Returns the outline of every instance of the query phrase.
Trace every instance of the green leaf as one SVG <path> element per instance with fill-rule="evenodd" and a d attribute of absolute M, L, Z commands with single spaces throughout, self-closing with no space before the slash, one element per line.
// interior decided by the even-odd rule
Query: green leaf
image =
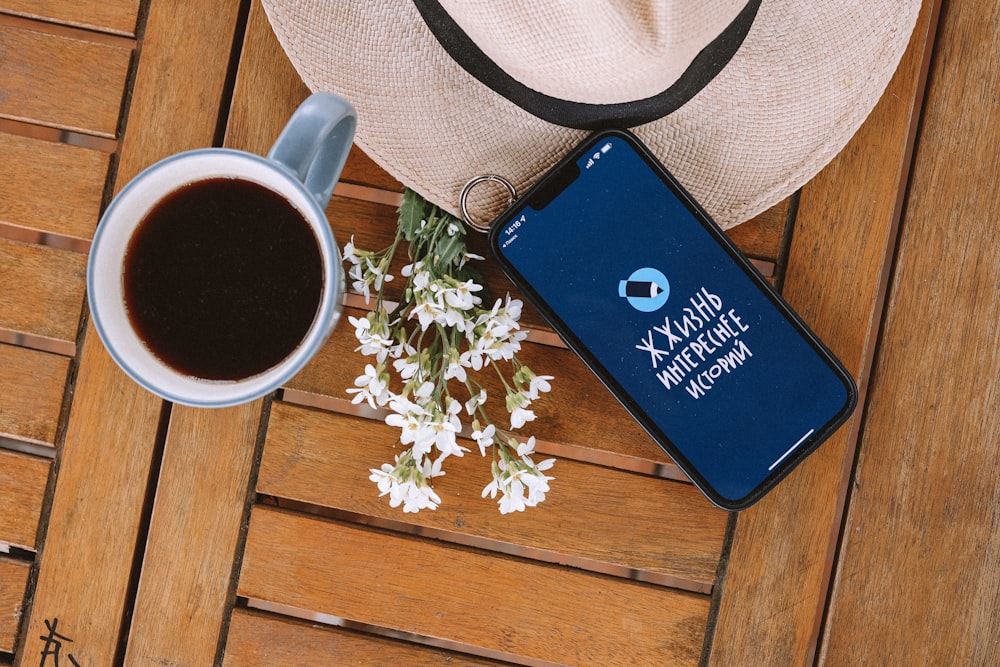
<path fill-rule="evenodd" d="M 458 233 L 453 236 L 444 235 L 435 246 L 433 261 L 439 274 L 453 274 L 452 266 L 460 252 L 465 252 L 465 245 L 464 240 Z"/>
<path fill-rule="evenodd" d="M 399 209 L 399 228 L 406 240 L 411 242 L 420 230 L 421 222 L 426 219 L 426 208 L 427 204 L 421 196 L 408 188 L 404 188 L 403 199 Z"/>

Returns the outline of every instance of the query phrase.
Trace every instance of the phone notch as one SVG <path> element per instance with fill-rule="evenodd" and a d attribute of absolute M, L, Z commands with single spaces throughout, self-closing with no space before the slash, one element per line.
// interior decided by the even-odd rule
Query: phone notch
<path fill-rule="evenodd" d="M 575 163 L 567 163 L 562 168 L 555 171 L 539 185 L 527 200 L 528 206 L 537 211 L 543 210 L 579 177 L 581 172 L 579 165 Z"/>

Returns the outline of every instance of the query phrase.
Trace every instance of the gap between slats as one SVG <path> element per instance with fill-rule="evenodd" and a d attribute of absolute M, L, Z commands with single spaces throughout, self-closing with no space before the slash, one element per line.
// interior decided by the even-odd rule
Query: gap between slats
<path fill-rule="evenodd" d="M 558 462 L 551 497 L 538 508 L 503 518 L 491 500 L 481 498 L 482 480 L 479 472 L 487 472 L 489 463 L 475 452 L 457 458 L 436 487 L 443 500 L 440 509 L 412 515 L 391 508 L 367 479 L 369 470 L 382 459 L 376 445 L 391 436 L 392 428 L 275 402 L 256 485 L 258 508 L 272 507 L 355 525 L 359 524 L 530 560 L 569 566 L 581 570 L 698 593 L 711 593 L 723 541 L 726 517 L 708 504 L 694 488 L 619 470 L 565 460 Z M 558 541 L 548 527 L 555 523 L 566 535 Z M 621 495 L 627 487 L 632 495 Z"/>
<path fill-rule="evenodd" d="M 419 645 L 503 662 L 505 664 L 517 664 L 532 667 L 560 667 L 556 663 L 494 651 L 442 638 L 426 636 L 358 622 L 340 617 L 259 599 L 241 597 L 240 600 L 250 609 L 266 612 L 289 618 L 297 619 L 333 628 L 342 628 L 378 637 L 399 640 Z"/>
<path fill-rule="evenodd" d="M 604 450 L 598 450 L 576 444 L 536 438 L 536 450 L 539 454 L 574 460 L 652 476 L 668 480 L 689 483 L 689 479 L 673 462 L 662 462 L 636 456 Z M 382 423 L 388 412 L 371 408 L 366 405 L 353 404 L 350 400 L 285 387 L 281 391 L 280 397 L 283 401 L 304 407 L 314 408 L 345 415 L 361 417 Z M 466 426 L 459 435 L 465 438 L 471 438 L 471 430 Z"/>
<path fill-rule="evenodd" d="M 136 44 L 136 38 L 95 29 L 74 26 L 40 18 L 21 16 L 0 9 L 0 26 L 7 26 L 90 42 L 129 49 L 133 49 Z"/>
<path fill-rule="evenodd" d="M 515 544 L 485 537 L 389 519 L 329 508 L 281 498 L 273 498 L 274 507 L 309 515 L 388 530 L 401 534 L 412 535 L 539 562 L 571 567 L 584 571 L 612 576 L 620 579 L 650 584 L 707 595 L 712 593 L 713 587 L 711 583 L 701 582 L 675 575 L 655 572 L 568 554 L 548 549 Z M 262 498 L 266 505 L 268 498 Z"/>
<path fill-rule="evenodd" d="M 655 655 L 672 664 L 697 660 L 709 602 L 705 596 L 534 561 L 390 533 L 373 528 L 326 520 L 259 506 L 252 515 L 238 593 L 243 599 L 286 605 L 280 611 L 293 612 L 297 608 L 327 615 L 323 618 L 337 623 L 340 616 L 377 628 L 389 628 L 423 637 L 447 637 L 472 654 L 494 656 L 481 651 L 502 651 L 501 658 L 523 662 L 556 659 L 578 661 L 584 653 L 593 664 L 621 664 L 626 655 L 642 664 Z M 459 570 L 469 574 L 460 580 L 468 591 L 428 584 L 446 579 Z M 506 586 L 523 593 L 494 600 L 488 591 L 494 586 Z M 576 593 L 595 592 L 587 605 L 567 604 Z M 526 623 L 529 631 L 512 633 L 509 625 Z M 434 616 L 411 614 L 417 608 L 437 610 Z M 399 594 L 415 586 L 424 595 Z M 394 610 L 385 609 L 392 600 L 399 605 Z M 348 555 L 357 551 L 361 560 Z M 546 613 L 545 605 L 557 605 Z"/>

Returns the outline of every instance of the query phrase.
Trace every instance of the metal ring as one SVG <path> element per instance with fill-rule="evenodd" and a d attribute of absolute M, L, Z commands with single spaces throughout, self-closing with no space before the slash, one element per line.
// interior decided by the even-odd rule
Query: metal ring
<path fill-rule="evenodd" d="M 506 179 L 498 175 L 492 174 L 487 174 L 472 178 L 466 183 L 461 192 L 459 201 L 461 217 L 465 223 L 477 231 L 485 233 L 489 231 L 489 224 L 483 224 L 473 219 L 468 210 L 467 205 L 467 200 L 472 188 L 481 183 L 489 181 L 501 184 L 509 192 L 508 205 L 514 202 L 517 196 L 515 187 Z"/>

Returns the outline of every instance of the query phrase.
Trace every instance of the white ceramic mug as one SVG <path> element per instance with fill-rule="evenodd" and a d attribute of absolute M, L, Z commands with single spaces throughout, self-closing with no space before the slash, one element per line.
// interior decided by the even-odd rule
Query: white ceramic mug
<path fill-rule="evenodd" d="M 136 382 L 166 400 L 199 407 L 224 407 L 249 401 L 274 391 L 299 371 L 324 343 L 340 317 L 344 278 L 339 250 L 324 213 L 350 149 L 356 125 L 356 112 L 348 102 L 330 93 L 314 93 L 298 108 L 265 158 L 243 151 L 214 148 L 189 151 L 166 158 L 146 169 L 125 186 L 105 211 L 94 237 L 88 262 L 87 277 L 88 300 L 95 328 L 115 362 Z M 318 310 L 304 338 L 283 360 L 263 372 L 238 380 L 209 380 L 179 372 L 154 354 L 133 328 L 126 305 L 123 275 L 125 259 L 132 235 L 156 205 L 177 189 L 200 180 L 234 178 L 256 183 L 280 195 L 300 213 L 316 237 L 322 262 L 322 288 Z"/>

